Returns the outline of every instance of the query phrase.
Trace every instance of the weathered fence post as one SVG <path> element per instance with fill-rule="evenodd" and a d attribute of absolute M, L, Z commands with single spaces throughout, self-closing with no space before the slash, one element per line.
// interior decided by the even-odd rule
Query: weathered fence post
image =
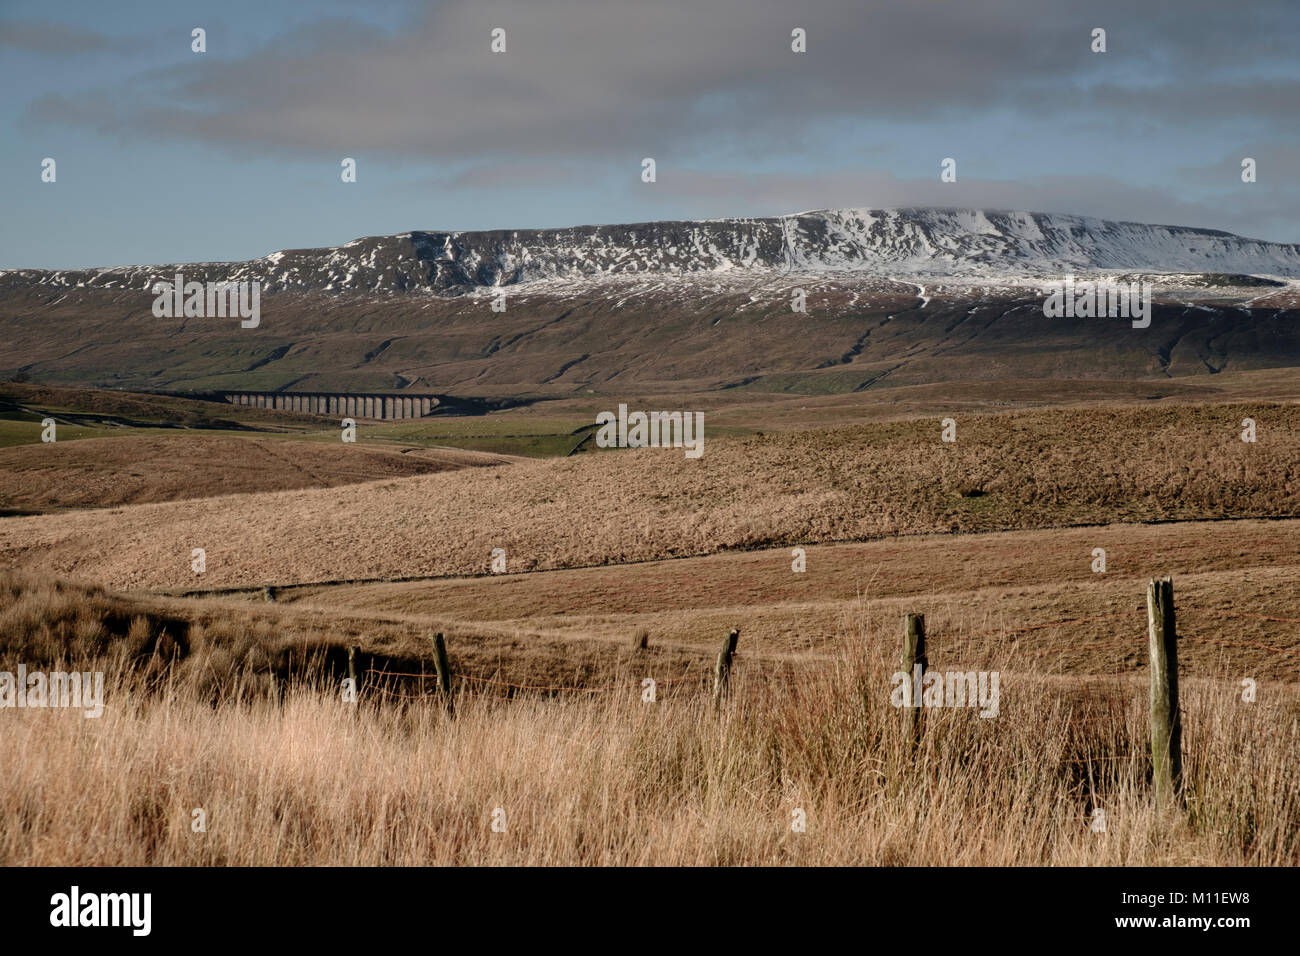
<path fill-rule="evenodd" d="M 910 703 L 905 723 L 909 740 L 914 744 L 919 740 L 922 710 L 921 690 L 923 677 L 928 665 L 925 636 L 925 619 L 923 614 L 908 613 L 904 617 L 903 639 L 900 663 L 903 672 L 907 675 Z"/>
<path fill-rule="evenodd" d="M 348 674 L 352 684 L 353 692 L 357 701 L 360 701 L 361 687 L 357 664 L 357 657 L 359 650 L 359 645 L 350 645 L 348 648 Z"/>
<path fill-rule="evenodd" d="M 646 650 L 648 646 L 648 632 L 645 630 L 639 630 L 634 636 L 632 647 L 634 651 Z"/>
<path fill-rule="evenodd" d="M 739 634 L 738 629 L 732 629 L 724 640 L 717 659 L 714 678 L 714 702 L 716 706 L 727 695 L 729 688 L 729 680 L 733 657 L 737 647 Z"/>
<path fill-rule="evenodd" d="M 434 655 L 434 664 L 440 693 L 449 712 L 454 710 L 451 689 L 451 674 L 448 661 L 444 636 L 441 632 L 437 632 L 433 635 Z"/>
<path fill-rule="evenodd" d="M 1181 796 L 1181 719 L 1179 707 L 1177 648 L 1172 578 L 1151 580 L 1147 589 L 1150 673 L 1150 727 L 1153 776 L 1157 797 L 1162 803 Z"/>

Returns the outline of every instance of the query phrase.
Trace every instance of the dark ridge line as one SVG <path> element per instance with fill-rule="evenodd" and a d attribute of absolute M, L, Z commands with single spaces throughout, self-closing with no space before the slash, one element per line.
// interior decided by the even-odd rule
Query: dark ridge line
<path fill-rule="evenodd" d="M 243 374 L 257 369 L 282 358 L 291 350 L 292 344 L 276 347 L 263 358 L 256 361 L 236 374 Z"/>
<path fill-rule="evenodd" d="M 873 376 L 852 389 L 852 393 L 862 392 L 868 389 L 900 368 L 907 364 L 907 362 L 902 362 L 884 371 Z"/>
<path fill-rule="evenodd" d="M 719 391 L 744 387 L 765 377 L 764 375 L 753 375 L 742 378 L 738 381 L 724 384 L 717 387 L 714 391 Z M 768 373 L 773 375 L 778 374 L 785 374 L 783 373 Z"/>
<path fill-rule="evenodd" d="M 584 426 L 580 431 L 590 428 L 589 432 L 581 438 L 578 442 L 564 457 L 572 457 L 580 452 L 584 445 L 593 439 L 597 432 L 596 425 Z"/>
<path fill-rule="evenodd" d="M 590 353 L 585 353 L 579 357 L 563 364 L 555 374 L 544 379 L 538 384 L 548 384 L 563 376 L 569 369 L 585 361 L 590 357 Z"/>
<path fill-rule="evenodd" d="M 377 347 L 366 353 L 362 357 L 361 362 L 352 367 L 357 368 L 372 361 L 389 348 L 395 340 L 394 338 L 389 338 L 380 343 Z"/>

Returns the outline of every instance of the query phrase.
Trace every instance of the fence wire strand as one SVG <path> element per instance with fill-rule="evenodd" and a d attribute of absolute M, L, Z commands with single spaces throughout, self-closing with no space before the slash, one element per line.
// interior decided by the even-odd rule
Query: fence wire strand
<path fill-rule="evenodd" d="M 1083 617 L 1066 618 L 1018 626 L 981 630 L 953 636 L 968 642 L 979 637 L 1006 636 L 1042 630 L 1124 619 L 1145 622 L 1147 611 L 1137 609 Z M 640 689 L 640 683 L 622 682 L 597 686 L 579 685 L 526 684 L 456 673 L 455 679 L 479 685 L 533 693 L 601 694 Z M 1087 644 L 1060 645 L 1044 648 L 1018 647 L 1014 650 L 1029 657 L 1040 657 L 1055 654 L 1085 653 L 1126 648 L 1139 652 L 1143 648 L 1126 639 Z M 1300 650 L 1254 641 L 1228 639 L 1184 632 L 1180 625 L 1178 640 L 1234 649 L 1248 648 L 1284 656 L 1296 656 Z M 1180 605 L 1177 614 L 1202 615 L 1227 619 L 1239 619 L 1288 624 L 1300 624 L 1300 619 L 1255 613 Z M 422 682 L 436 678 L 436 674 L 403 672 L 368 668 L 364 673 L 382 678 L 417 679 Z M 408 693 L 380 684 L 369 689 L 391 697 L 407 700 L 428 700 L 438 695 L 430 692 Z M 656 688 L 673 686 L 688 681 L 702 682 L 708 675 L 688 668 L 687 673 L 662 680 L 654 678 Z M 783 664 L 789 669 L 804 661 L 772 661 L 766 663 Z M 1094 675 L 1101 677 L 1126 676 L 1121 672 L 1113 671 Z M 510 695 L 497 695 L 495 699 L 514 700 Z M 931 632 L 930 639 L 942 636 L 942 632 Z"/>

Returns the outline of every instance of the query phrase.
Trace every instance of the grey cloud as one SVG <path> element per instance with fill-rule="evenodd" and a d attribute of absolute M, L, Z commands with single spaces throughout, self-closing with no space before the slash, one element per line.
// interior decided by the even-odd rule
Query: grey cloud
<path fill-rule="evenodd" d="M 1248 156 L 1256 161 L 1257 184 L 1267 186 L 1270 192 L 1275 189 L 1300 194 L 1300 144 L 1249 140 L 1241 142 L 1234 152 L 1224 155 L 1219 161 L 1202 165 L 1181 166 L 1177 171 L 1179 180 L 1229 192 L 1238 193 L 1241 184 L 1242 160 Z"/>
<path fill-rule="evenodd" d="M 497 164 L 474 166 L 450 177 L 430 181 L 430 184 L 455 188 L 492 190 L 507 189 L 534 189 L 540 186 L 552 187 L 567 184 L 579 184 L 587 180 L 587 175 L 579 168 L 572 166 L 531 162 L 509 162 Z"/>
<path fill-rule="evenodd" d="M 1126 110 L 1159 122 L 1178 122 L 1179 114 L 1273 121 L 1292 116 L 1300 89 L 1292 52 L 1300 42 L 1300 18 L 1280 16 L 1275 4 L 1163 3 L 1135 12 L 1128 0 L 1102 0 L 1080 14 L 1068 0 L 995 0 L 980 4 L 935 4 L 905 0 L 868 6 L 847 0 L 814 0 L 795 10 L 781 0 L 680 0 L 618 5 L 590 0 L 507 0 L 483 4 L 457 0 L 413 11 L 408 29 L 389 32 L 342 18 L 276 38 L 233 62 L 216 57 L 147 74 L 116 98 L 114 121 L 138 133 L 211 141 L 239 149 L 318 151 L 348 144 L 399 154 L 450 158 L 488 155 L 621 154 L 652 141 L 660 151 L 706 139 L 761 148 L 829 117 L 940 119 L 979 109 L 1017 109 L 1052 117 L 1071 112 Z M 1107 24 L 1111 53 L 1088 52 L 1090 29 Z M 508 30 L 508 53 L 489 53 L 489 30 L 496 25 Z M 809 53 L 789 52 L 791 27 L 807 28 Z M 1264 75 L 1241 76 L 1243 47 Z M 30 117 L 54 121 L 57 111 L 43 116 L 37 103 Z"/>
<path fill-rule="evenodd" d="M 273 37 L 233 58 L 217 53 L 141 73 L 117 90 L 39 97 L 26 110 L 28 123 L 82 126 L 106 135 L 200 142 L 240 154 L 357 155 L 415 161 L 461 170 L 442 179 L 442 188 L 506 189 L 568 184 L 614 161 L 636 172 L 642 155 L 657 157 L 664 203 L 713 202 L 717 216 L 737 213 L 732 197 L 757 214 L 836 205 L 970 205 L 1036 209 L 1206 226 L 1293 239 L 1300 198 L 1275 161 L 1251 193 L 1220 186 L 1211 167 L 1173 168 L 1160 188 L 1142 187 L 1105 176 L 1047 176 L 1006 182 L 965 166 L 959 184 L 900 179 L 876 172 L 729 175 L 682 172 L 702 156 L 740 170 L 746 156 L 796 158 L 811 170 L 837 162 L 811 133 L 883 122 L 913 128 L 1005 113 L 1042 129 L 1104 170 L 1103 151 L 1118 140 L 1138 150 L 1164 133 L 1204 132 L 1207 153 L 1232 155 L 1240 142 L 1295 142 L 1300 85 L 1300 21 L 1290 1 L 1098 0 L 987 0 L 978 4 L 925 0 L 810 0 L 796 7 L 783 0 L 657 0 L 654 4 L 600 0 L 448 0 L 434 5 L 411 4 L 406 25 L 390 30 L 341 15 Z M 488 33 L 497 25 L 508 30 L 508 53 L 491 54 Z M 798 25 L 808 32 L 808 53 L 790 52 L 790 30 Z M 1091 29 L 1106 28 L 1109 53 L 1089 52 Z M 1200 186 L 1198 201 L 1178 198 L 1176 184 Z"/>
<path fill-rule="evenodd" d="M 114 46 L 114 41 L 106 35 L 89 29 L 50 22 L 0 19 L 0 47 L 48 55 L 64 55 L 108 50 Z"/>

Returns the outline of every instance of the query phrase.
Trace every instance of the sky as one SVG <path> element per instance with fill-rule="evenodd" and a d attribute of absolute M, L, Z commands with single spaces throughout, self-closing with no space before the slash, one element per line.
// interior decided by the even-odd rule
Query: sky
<path fill-rule="evenodd" d="M 0 269 L 85 267 L 252 259 L 282 249 L 338 245 L 359 237 L 412 231 L 531 228 L 669 219 L 770 216 L 831 207 L 943 206 L 1040 211 L 1219 229 L 1272 241 L 1300 242 L 1300 3 L 1295 0 L 800 0 L 366 0 L 222 0 L 215 2 L 0 0 Z M 1242 159 L 1255 159 L 1256 182 L 1242 182 Z M 956 182 L 941 182 L 941 163 L 956 160 Z M 342 182 L 343 159 L 356 162 L 356 182 Z M 646 157 L 655 159 L 655 182 L 641 178 Z M 804 53 L 791 49 L 796 28 L 807 36 Z M 205 30 L 205 52 L 193 51 L 195 28 Z M 54 159 L 55 182 L 42 181 L 45 159 Z M 1097 28 L 1105 30 L 1106 52 L 1093 52 Z M 504 30 L 505 52 L 491 49 L 496 29 Z"/>

